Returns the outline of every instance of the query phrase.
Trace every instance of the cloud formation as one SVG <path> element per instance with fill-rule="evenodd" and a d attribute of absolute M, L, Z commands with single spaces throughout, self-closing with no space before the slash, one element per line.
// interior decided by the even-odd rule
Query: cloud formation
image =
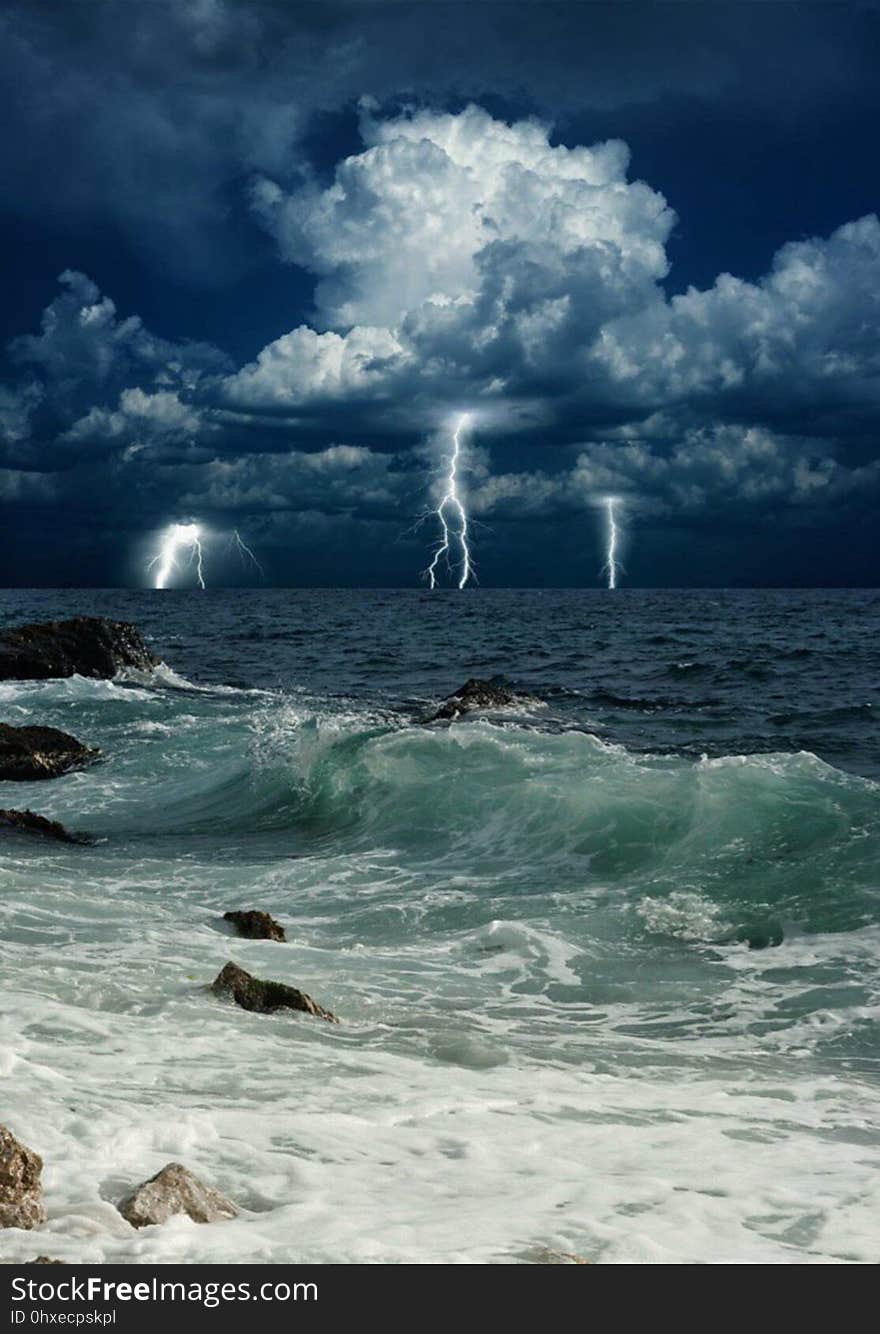
<path fill-rule="evenodd" d="M 87 486 L 93 506 L 149 524 L 183 511 L 250 518 L 268 533 L 284 533 L 278 516 L 344 516 L 347 524 L 406 526 L 421 506 L 416 469 L 444 417 L 463 406 L 473 411 L 483 448 L 470 454 L 469 497 L 475 514 L 505 522 L 582 513 L 611 490 L 645 516 L 723 514 L 728 525 L 759 513 L 855 511 L 878 492 L 875 434 L 880 418 L 880 223 L 874 214 L 842 224 L 829 237 L 789 242 L 757 282 L 722 273 L 710 287 L 667 296 L 668 242 L 676 220 L 661 191 L 630 176 L 627 145 L 615 140 L 575 148 L 554 142 L 551 127 L 533 118 L 508 121 L 474 104 L 454 113 L 417 108 L 386 116 L 366 102 L 361 115 L 362 147 L 339 161 L 330 177 L 302 176 L 294 183 L 264 173 L 250 186 L 250 204 L 284 262 L 315 277 L 314 312 L 237 369 L 214 346 L 157 337 L 135 316 L 123 318 L 89 278 L 67 270 L 37 333 L 16 337 L 9 350 L 16 376 L 0 392 L 1 502 L 61 503 Z"/>

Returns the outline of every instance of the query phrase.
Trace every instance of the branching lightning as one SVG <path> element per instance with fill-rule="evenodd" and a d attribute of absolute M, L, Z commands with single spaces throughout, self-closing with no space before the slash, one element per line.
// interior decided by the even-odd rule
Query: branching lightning
<path fill-rule="evenodd" d="M 156 553 L 148 563 L 147 570 L 155 570 L 154 585 L 155 589 L 166 589 L 184 563 L 194 570 L 199 587 L 205 590 L 204 565 L 204 546 L 217 535 L 196 522 L 170 524 L 160 535 Z M 227 550 L 236 549 L 243 563 L 250 562 L 263 575 L 263 568 L 251 548 L 242 538 L 236 528 L 228 537 Z"/>
<path fill-rule="evenodd" d="M 603 502 L 606 512 L 607 519 L 606 524 L 606 560 L 601 572 L 607 576 L 607 587 L 612 590 L 617 588 L 618 576 L 622 569 L 618 556 L 619 540 L 620 534 L 616 508 L 619 503 L 617 497 L 606 497 Z"/>
<path fill-rule="evenodd" d="M 148 565 L 148 569 L 158 566 L 155 577 L 155 589 L 166 589 L 169 578 L 178 567 L 177 560 L 181 552 L 187 553 L 190 564 L 195 564 L 196 574 L 200 588 L 205 588 L 200 527 L 194 523 L 184 524 L 174 523 L 162 535 L 159 550 Z"/>
<path fill-rule="evenodd" d="M 242 539 L 237 529 L 234 529 L 232 536 L 232 541 L 236 548 L 243 557 L 249 559 L 260 573 L 263 576 L 265 571 L 251 549 Z"/>
<path fill-rule="evenodd" d="M 462 435 L 470 423 L 470 415 L 465 413 L 459 417 L 452 435 L 453 446 L 445 486 L 445 491 L 435 512 L 441 526 L 441 538 L 426 572 L 431 590 L 437 588 L 437 574 L 441 559 L 452 571 L 451 551 L 454 544 L 461 553 L 458 563 L 458 588 L 462 590 L 473 575 L 473 565 L 470 551 L 467 514 L 458 492 L 458 469 L 461 457 Z"/>

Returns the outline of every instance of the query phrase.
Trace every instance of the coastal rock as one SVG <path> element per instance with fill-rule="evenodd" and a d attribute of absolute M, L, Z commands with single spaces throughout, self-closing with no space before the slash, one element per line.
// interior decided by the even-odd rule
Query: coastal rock
<path fill-rule="evenodd" d="M 254 910 L 228 911 L 224 913 L 224 919 L 232 924 L 240 936 L 255 939 L 269 939 L 283 942 L 287 939 L 284 928 L 265 911 Z"/>
<path fill-rule="evenodd" d="M 219 995 L 230 995 L 238 1005 L 247 1010 L 265 1013 L 270 1013 L 286 1008 L 304 1012 L 334 1023 L 339 1022 L 335 1015 L 323 1008 L 309 996 L 296 988 L 279 982 L 257 979 L 232 962 L 228 962 L 212 984 L 212 990 Z"/>
<path fill-rule="evenodd" d="M 185 1214 L 198 1223 L 210 1223 L 234 1218 L 238 1212 L 236 1206 L 214 1189 L 205 1185 L 181 1164 L 172 1162 L 168 1164 L 153 1177 L 141 1184 L 117 1206 L 123 1217 L 136 1228 L 163 1223 L 173 1215 Z"/>
<path fill-rule="evenodd" d="M 436 712 L 425 720 L 429 722 L 444 720 L 452 720 L 471 712 L 509 707 L 517 702 L 517 696 L 497 678 L 486 680 L 478 678 L 470 678 L 456 691 L 445 699 Z"/>
<path fill-rule="evenodd" d="M 87 677 L 109 679 L 125 668 L 148 670 L 158 665 L 159 660 L 150 652 L 137 628 L 133 624 L 92 617 L 78 617 L 67 620 L 29 624 L 0 631 L 0 680 L 38 680 L 79 675 Z"/>
<path fill-rule="evenodd" d="M 21 811 L 13 809 L 0 809 L 0 833 L 9 831 L 42 837 L 68 843 L 84 845 L 91 844 L 94 840 L 87 834 L 67 830 L 61 823 L 39 815 L 29 810 Z"/>
<path fill-rule="evenodd" d="M 72 769 L 83 767 L 98 758 L 99 751 L 88 747 L 69 734 L 51 727 L 37 726 L 16 727 L 0 722 L 0 781 L 37 781 L 56 777 Z"/>
<path fill-rule="evenodd" d="M 0 1227 L 11 1227 L 31 1229 L 46 1221 L 46 1212 L 42 1202 L 41 1173 L 43 1164 L 40 1156 L 24 1145 L 4 1126 L 0 1126 Z"/>

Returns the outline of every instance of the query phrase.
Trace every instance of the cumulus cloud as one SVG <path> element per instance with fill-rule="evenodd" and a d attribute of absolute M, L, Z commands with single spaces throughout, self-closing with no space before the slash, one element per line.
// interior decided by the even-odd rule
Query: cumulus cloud
<path fill-rule="evenodd" d="M 532 405 L 550 437 L 582 423 L 613 425 L 682 403 L 743 423 L 791 427 L 794 415 L 801 434 L 827 435 L 845 411 L 850 433 L 861 433 L 880 408 L 879 310 L 880 224 L 873 215 L 845 224 L 831 235 L 784 245 L 764 279 L 752 283 L 723 273 L 708 290 L 666 297 L 667 242 L 675 217 L 660 193 L 628 175 L 629 151 L 618 141 L 573 148 L 552 144 L 549 128 L 531 119 L 508 124 L 472 105 L 456 115 L 419 111 L 381 119 L 367 107 L 362 118 L 363 151 L 345 158 L 327 186 L 308 182 L 288 192 L 264 177 L 254 191 L 255 208 L 287 259 L 317 275 L 315 323 L 324 333 L 301 327 L 271 345 L 226 387 L 230 399 L 275 407 L 305 403 L 316 396 L 407 400 L 414 415 L 464 401 Z"/>
<path fill-rule="evenodd" d="M 83 494 L 110 510 L 157 515 L 170 510 L 258 516 L 321 515 L 406 526 L 423 506 L 430 485 L 424 437 L 453 409 L 473 408 L 483 452 L 471 446 L 463 478 L 474 514 L 506 521 L 580 512 L 605 493 L 620 494 L 646 517 L 723 513 L 731 524 L 756 513 L 811 512 L 867 504 L 879 485 L 874 439 L 880 416 L 880 223 L 874 215 L 844 224 L 828 236 L 783 245 L 763 278 L 750 282 L 724 273 L 709 287 L 668 297 L 666 246 L 675 218 L 659 191 L 630 177 L 628 150 L 618 140 L 574 148 L 554 143 L 549 127 L 531 119 L 507 122 L 474 105 L 454 114 L 415 109 L 384 118 L 368 105 L 362 114 L 363 147 L 340 162 L 330 180 L 259 180 L 252 202 L 286 262 L 307 268 L 317 279 L 314 318 L 277 337 L 237 370 L 213 346 L 166 340 L 127 316 L 82 273 L 66 271 L 36 333 L 14 339 L 10 356 L 21 378 L 0 392 L 0 436 L 8 469 L 0 499 Z M 436 465 L 443 440 L 427 449 Z"/>
<path fill-rule="evenodd" d="M 730 413 L 762 414 L 772 418 L 808 410 L 825 414 L 845 408 L 876 410 L 880 404 L 880 300 L 880 220 L 873 214 L 841 226 L 830 237 L 786 244 L 775 257 L 769 274 L 756 284 L 723 273 L 711 288 L 653 302 L 606 325 L 591 350 L 591 361 L 608 373 L 609 380 L 632 404 L 706 400 Z"/>
<path fill-rule="evenodd" d="M 399 386 L 409 368 L 417 367 L 421 398 L 458 392 L 462 386 L 479 395 L 532 392 L 538 383 L 570 379 L 576 354 L 608 320 L 650 302 L 668 267 L 664 246 L 675 218 L 661 194 L 628 177 L 629 150 L 619 141 L 572 149 L 550 143 L 549 127 L 531 119 L 509 124 L 472 105 L 457 115 L 418 112 L 380 120 L 366 110 L 362 118 L 363 151 L 339 163 L 332 184 L 323 189 L 311 182 L 286 194 L 277 183 L 262 179 L 254 190 L 255 210 L 277 239 L 282 257 L 317 274 L 316 319 L 321 326 L 378 342 L 381 329 L 392 352 L 385 367 L 389 388 Z M 330 340 L 309 349 L 331 371 L 338 347 Z"/>
<path fill-rule="evenodd" d="M 307 326 L 300 326 L 265 347 L 256 360 L 225 380 L 222 387 L 223 400 L 232 406 L 267 410 L 292 409 L 307 403 L 347 398 L 358 399 L 372 390 L 385 388 L 390 377 L 406 363 L 407 356 L 394 334 L 388 329 L 355 326 L 343 336 L 332 332 L 318 333 Z"/>
<path fill-rule="evenodd" d="M 192 392 L 205 374 L 227 370 L 228 360 L 215 348 L 195 342 L 176 343 L 159 337 L 147 330 L 138 316 L 119 318 L 115 305 L 86 274 L 68 270 L 60 275 L 61 292 L 43 312 L 40 333 L 19 336 L 10 343 L 9 352 L 12 363 L 40 376 L 46 399 L 62 414 L 71 412 L 84 403 L 91 408 L 96 397 L 106 401 L 130 384 Z"/>
<path fill-rule="evenodd" d="M 198 439 L 207 436 L 217 429 L 207 414 L 182 401 L 177 392 L 162 389 L 149 394 L 139 387 L 122 390 L 116 409 L 109 409 L 95 406 L 71 425 L 58 439 L 62 445 L 93 447 L 99 451 L 122 448 L 127 459 L 147 449 L 154 458 L 161 452 L 178 456 Z"/>
<path fill-rule="evenodd" d="M 254 456 L 223 460 L 215 459 L 193 476 L 193 490 L 184 494 L 181 504 L 197 508 L 209 507 L 214 512 L 233 511 L 260 514 L 273 511 L 301 512 L 316 511 L 330 514 L 344 512 L 395 512 L 400 499 L 403 473 L 395 470 L 395 457 L 358 446 L 333 445 L 321 451 L 310 453 L 299 451 L 284 454 Z"/>

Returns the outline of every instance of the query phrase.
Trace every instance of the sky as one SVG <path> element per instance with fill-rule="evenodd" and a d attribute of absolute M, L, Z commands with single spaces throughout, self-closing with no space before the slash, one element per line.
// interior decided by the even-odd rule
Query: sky
<path fill-rule="evenodd" d="M 440 536 L 437 517 L 458 419 L 469 413 L 457 477 L 482 586 L 600 586 L 606 497 L 618 498 L 625 586 L 877 585 L 880 395 L 880 10 L 877 3 L 554 3 L 386 3 L 382 0 L 7 0 L 0 16 L 0 266 L 0 584 L 8 586 L 151 586 L 150 558 L 170 523 L 201 525 L 208 584 L 418 587 Z M 237 532 L 259 558 L 260 570 L 234 544 Z M 182 561 L 177 583 L 191 587 L 195 572 Z M 456 551 L 440 583 L 456 585 Z"/>

